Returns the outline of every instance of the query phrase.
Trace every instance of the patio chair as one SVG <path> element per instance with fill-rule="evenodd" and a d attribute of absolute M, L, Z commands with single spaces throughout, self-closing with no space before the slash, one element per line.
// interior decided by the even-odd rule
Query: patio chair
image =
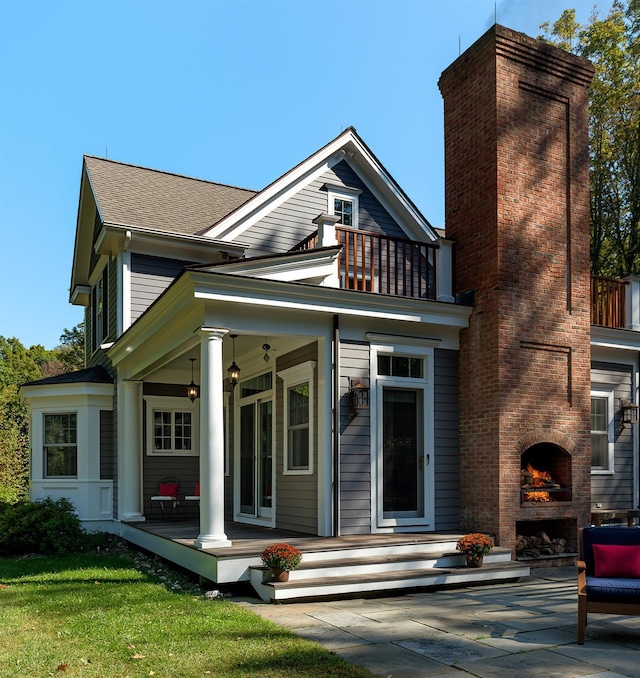
<path fill-rule="evenodd" d="M 197 512 L 199 508 L 200 496 L 200 483 L 196 481 L 194 491 L 193 495 L 185 495 L 184 499 L 185 501 L 185 517 L 189 512 L 189 505 L 195 505 Z"/>
<path fill-rule="evenodd" d="M 180 487 L 179 481 L 174 476 L 169 476 L 161 479 L 157 495 L 151 496 L 151 507 L 155 504 L 159 504 L 162 519 L 164 520 L 165 509 L 169 510 L 170 515 L 174 515 L 177 511 L 178 503 L 178 494 Z"/>
<path fill-rule="evenodd" d="M 577 642 L 583 645 L 588 613 L 597 613 L 640 616 L 640 529 L 633 527 L 588 527 L 580 530 L 579 541 L 579 557 L 576 561 L 578 572 L 578 609 Z"/>

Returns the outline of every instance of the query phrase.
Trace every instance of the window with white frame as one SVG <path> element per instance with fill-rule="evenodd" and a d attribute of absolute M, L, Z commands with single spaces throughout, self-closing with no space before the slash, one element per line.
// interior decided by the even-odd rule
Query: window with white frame
<path fill-rule="evenodd" d="M 77 477 L 77 412 L 44 414 L 44 477 L 49 478 L 66 478 Z"/>
<path fill-rule="evenodd" d="M 329 187 L 328 200 L 328 210 L 329 214 L 339 217 L 340 221 L 338 223 L 347 228 L 358 229 L 358 200 L 359 190 L 339 189 Z"/>
<path fill-rule="evenodd" d="M 591 442 L 592 452 L 591 467 L 592 473 L 613 473 L 614 469 L 614 395 L 612 391 L 607 390 L 591 391 Z"/>
<path fill-rule="evenodd" d="M 105 267 L 95 285 L 93 286 L 91 296 L 91 321 L 92 347 L 95 351 L 108 336 L 108 306 L 107 301 L 108 279 L 108 267 Z"/>
<path fill-rule="evenodd" d="M 277 373 L 284 383 L 284 474 L 313 474 L 314 438 L 313 428 L 314 396 L 314 382 L 313 373 L 316 362 L 310 361 Z"/>
<path fill-rule="evenodd" d="M 198 454 L 199 428 L 198 410 L 196 405 L 191 403 L 185 398 L 145 397 L 147 407 L 146 416 L 146 442 L 147 454 L 162 455 L 192 456 Z"/>

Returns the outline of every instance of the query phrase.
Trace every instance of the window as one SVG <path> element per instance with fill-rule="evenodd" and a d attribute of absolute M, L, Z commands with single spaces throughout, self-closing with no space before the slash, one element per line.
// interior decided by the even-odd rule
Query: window
<path fill-rule="evenodd" d="M 92 333 L 92 344 L 93 350 L 97 350 L 108 335 L 107 300 L 108 278 L 108 270 L 106 266 L 99 279 L 92 289 L 91 303 Z"/>
<path fill-rule="evenodd" d="M 64 477 L 77 477 L 77 413 L 58 413 L 56 414 L 44 414 L 44 457 L 45 477 L 49 478 Z"/>
<path fill-rule="evenodd" d="M 285 433 L 284 448 L 284 474 L 309 474 L 313 472 L 313 423 L 314 401 L 313 390 L 314 386 L 313 377 L 314 361 L 309 361 L 300 365 L 282 371 L 277 374 L 284 382 L 284 427 Z"/>
<path fill-rule="evenodd" d="M 613 439 L 613 391 L 593 391 L 591 395 L 591 430 L 592 452 L 591 468 L 594 473 L 613 473 L 613 452 L 614 448 Z"/>
<path fill-rule="evenodd" d="M 329 214 L 339 217 L 341 221 L 337 222 L 347 228 L 358 229 L 358 196 L 360 191 L 355 189 L 327 187 L 329 192 L 328 197 L 328 208 Z"/>
<path fill-rule="evenodd" d="M 147 406 L 147 453 L 159 455 L 198 455 L 198 424 L 197 409 L 185 400 L 178 398 L 149 397 L 145 399 Z"/>
<path fill-rule="evenodd" d="M 423 359 L 415 357 L 401 356 L 382 354 L 378 354 L 378 360 L 377 369 L 378 375 L 383 376 L 404 377 L 411 378 L 422 379 L 424 374 Z"/>

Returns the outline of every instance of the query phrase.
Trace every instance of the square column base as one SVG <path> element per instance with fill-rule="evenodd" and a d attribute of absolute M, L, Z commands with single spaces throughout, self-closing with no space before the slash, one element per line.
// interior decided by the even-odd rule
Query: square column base
<path fill-rule="evenodd" d="M 201 549 L 206 549 L 230 547 L 232 546 L 232 542 L 228 539 L 224 533 L 219 535 L 204 535 L 200 534 L 194 542 L 194 547 Z"/>

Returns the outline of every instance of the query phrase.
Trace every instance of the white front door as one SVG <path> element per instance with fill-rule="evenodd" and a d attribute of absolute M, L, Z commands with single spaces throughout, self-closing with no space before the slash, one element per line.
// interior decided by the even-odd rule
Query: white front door
<path fill-rule="evenodd" d="M 240 406 L 240 514 L 250 517 L 268 519 L 272 518 L 272 469 L 273 449 L 272 440 L 273 418 L 273 404 L 270 398 L 257 400 Z"/>

